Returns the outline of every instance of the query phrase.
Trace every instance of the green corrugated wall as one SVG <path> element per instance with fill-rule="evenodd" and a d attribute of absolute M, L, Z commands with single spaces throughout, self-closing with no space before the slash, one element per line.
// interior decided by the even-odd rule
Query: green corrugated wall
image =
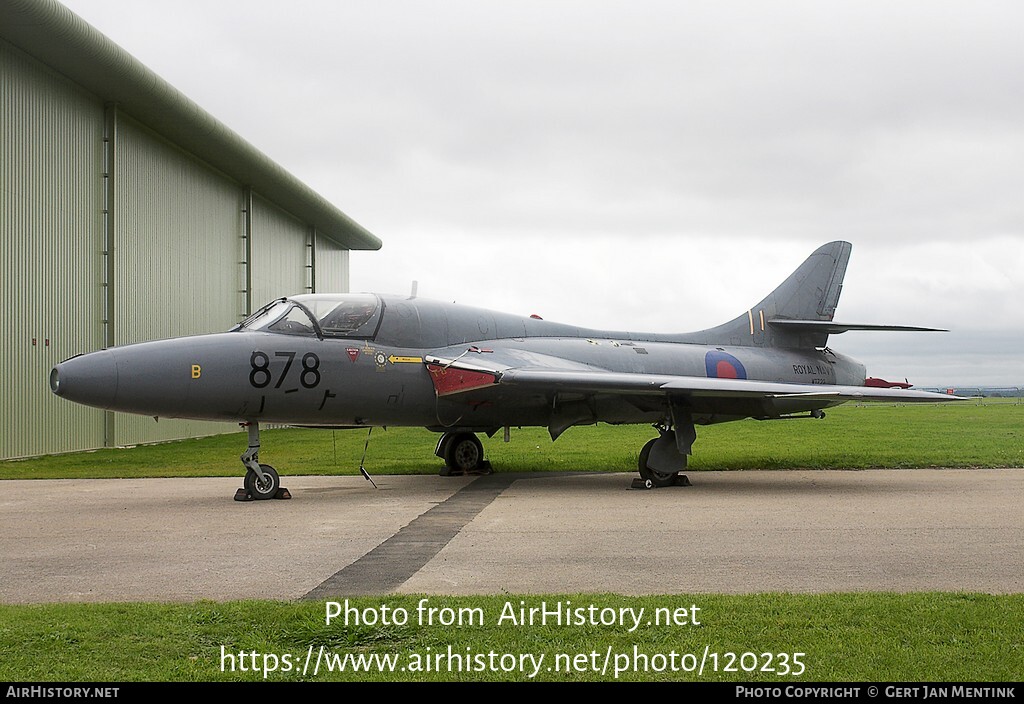
<path fill-rule="evenodd" d="M 247 188 L 205 164 L 4 41 L 0 40 L 0 237 L 3 292 L 0 347 L 0 459 L 179 438 L 234 429 L 232 425 L 166 420 L 101 412 L 64 401 L 49 392 L 48 373 L 53 364 L 72 355 L 101 348 L 109 335 L 114 344 L 225 330 L 246 314 L 246 282 L 251 280 L 254 307 L 278 296 L 309 291 L 316 279 L 320 290 L 348 290 L 348 251 L 317 236 L 309 225 L 274 206 L 271 197 L 253 197 L 252 232 L 246 233 Z M 251 257 L 247 256 L 246 236 L 251 236 Z M 107 317 L 107 296 L 114 303 Z M 103 141 L 112 131 L 115 141 Z"/>

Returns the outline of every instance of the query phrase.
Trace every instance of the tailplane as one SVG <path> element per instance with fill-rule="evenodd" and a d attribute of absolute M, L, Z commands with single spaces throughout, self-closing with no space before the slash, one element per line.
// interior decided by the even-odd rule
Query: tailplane
<path fill-rule="evenodd" d="M 728 323 L 687 336 L 695 342 L 710 344 L 763 347 L 806 348 L 825 347 L 830 332 L 838 332 L 831 323 L 839 300 L 842 284 L 852 247 L 849 242 L 835 241 L 822 246 L 814 252 L 780 285 L 759 303 Z"/>

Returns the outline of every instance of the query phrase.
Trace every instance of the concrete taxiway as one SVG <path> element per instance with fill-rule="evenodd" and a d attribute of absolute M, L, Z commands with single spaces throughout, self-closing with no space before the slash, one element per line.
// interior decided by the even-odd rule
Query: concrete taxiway
<path fill-rule="evenodd" d="M 613 592 L 622 594 L 948 590 L 1024 593 L 1024 469 L 693 472 L 693 487 L 647 490 L 629 489 L 633 474 L 496 474 L 484 477 L 376 476 L 377 490 L 361 477 L 282 477 L 294 497 L 289 501 L 233 502 L 240 479 L 161 479 L 1 481 L 0 489 L 0 601 L 7 603 L 103 601 L 178 601 L 254 598 L 292 599 L 392 593 L 448 594 Z"/>

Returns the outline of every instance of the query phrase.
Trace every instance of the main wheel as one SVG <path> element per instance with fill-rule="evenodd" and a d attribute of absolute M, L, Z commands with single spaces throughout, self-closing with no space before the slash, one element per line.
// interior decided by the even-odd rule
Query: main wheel
<path fill-rule="evenodd" d="M 247 471 L 244 480 L 244 488 L 253 498 L 258 500 L 273 499 L 280 487 L 280 479 L 278 474 L 272 466 L 264 464 L 260 464 L 260 468 L 263 472 L 266 479 L 262 482 L 256 473 L 251 469 Z"/>
<path fill-rule="evenodd" d="M 674 472 L 659 472 L 650 468 L 647 463 L 652 449 L 658 438 L 655 438 L 648 441 L 643 447 L 639 455 L 638 464 L 638 468 L 641 478 L 650 482 L 654 487 L 666 487 L 675 485 L 678 473 Z"/>
<path fill-rule="evenodd" d="M 458 433 L 449 439 L 444 448 L 444 460 L 451 474 L 463 474 L 479 469 L 483 460 L 483 449 L 482 444 L 475 434 L 469 433 Z"/>

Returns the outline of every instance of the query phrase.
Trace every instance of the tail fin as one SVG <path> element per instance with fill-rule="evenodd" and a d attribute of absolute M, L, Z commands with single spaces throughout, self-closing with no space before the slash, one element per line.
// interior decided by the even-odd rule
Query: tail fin
<path fill-rule="evenodd" d="M 827 322 L 832 320 L 841 292 L 842 284 L 852 247 L 849 242 L 835 241 L 818 248 L 780 285 L 758 304 L 728 323 L 685 337 L 711 344 L 742 346 L 797 348 L 825 347 L 829 333 L 827 326 L 787 324 L 780 321 Z"/>

